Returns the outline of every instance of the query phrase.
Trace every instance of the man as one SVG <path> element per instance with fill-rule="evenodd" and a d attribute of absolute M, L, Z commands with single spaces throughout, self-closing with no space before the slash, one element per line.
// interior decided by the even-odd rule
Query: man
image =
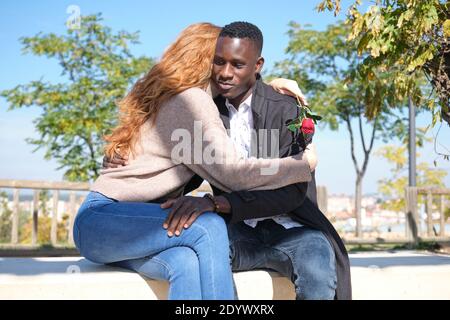
<path fill-rule="evenodd" d="M 295 286 L 297 299 L 351 299 L 350 271 L 347 253 L 339 236 L 331 224 L 317 207 L 314 175 L 311 183 L 301 183 L 284 187 L 276 190 L 258 191 L 240 191 L 227 194 L 213 187 L 214 196 L 209 195 L 205 198 L 191 197 L 183 197 L 165 202 L 161 206 L 172 209 L 163 227 L 168 228 L 168 233 L 177 235 L 190 225 L 200 213 L 208 211 L 217 211 L 229 222 L 229 233 L 233 271 L 240 271 L 264 268 L 275 270 L 291 279 Z M 236 146 L 243 156 L 270 157 L 276 156 L 285 157 L 299 152 L 307 147 L 302 135 L 293 133 L 287 129 L 286 123 L 298 116 L 298 108 L 293 98 L 278 93 L 261 81 L 260 76 L 264 61 L 261 55 L 263 42 L 261 31 L 254 25 L 244 22 L 234 22 L 224 27 L 217 42 L 212 75 L 213 84 L 220 94 L 215 100 L 223 122 Z M 197 175 L 186 188 L 185 194 L 199 186 L 202 181 Z M 252 130 L 256 130 L 256 135 L 252 135 Z M 278 139 L 271 139 L 274 135 Z"/>

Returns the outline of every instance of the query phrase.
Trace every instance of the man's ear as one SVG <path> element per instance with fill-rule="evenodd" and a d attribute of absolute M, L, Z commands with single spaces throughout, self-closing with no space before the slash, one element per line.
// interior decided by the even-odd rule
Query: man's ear
<path fill-rule="evenodd" d="M 261 71 L 263 67 L 264 63 L 264 59 L 263 57 L 259 57 L 256 63 L 255 72 L 257 74 L 261 73 Z"/>

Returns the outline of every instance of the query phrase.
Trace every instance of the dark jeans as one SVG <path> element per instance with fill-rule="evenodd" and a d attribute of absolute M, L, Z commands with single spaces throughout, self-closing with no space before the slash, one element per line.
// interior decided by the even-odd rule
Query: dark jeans
<path fill-rule="evenodd" d="M 228 231 L 230 242 L 232 265 L 233 271 L 243 271 L 257 269 L 272 269 L 291 279 L 295 286 L 297 299 L 334 299 L 337 277 L 336 277 L 335 254 L 330 244 L 322 232 L 304 226 L 287 229 L 270 219 L 259 222 L 254 229 L 242 222 L 228 226 Z"/>

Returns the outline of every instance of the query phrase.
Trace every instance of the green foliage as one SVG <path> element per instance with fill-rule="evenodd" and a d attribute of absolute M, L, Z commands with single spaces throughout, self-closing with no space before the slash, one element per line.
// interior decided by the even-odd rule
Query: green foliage
<path fill-rule="evenodd" d="M 9 243 L 11 240 L 11 234 L 12 222 L 11 220 L 12 216 L 12 212 L 13 211 L 8 208 L 8 198 L 6 192 L 2 191 L 1 193 L 0 191 L 0 243 Z"/>
<path fill-rule="evenodd" d="M 49 214 L 49 211 L 47 205 L 48 202 L 50 198 L 48 190 L 41 190 L 39 193 L 38 197 L 39 201 L 39 210 L 46 218 Z"/>
<path fill-rule="evenodd" d="M 432 124 L 439 120 L 440 116 L 450 124 L 450 77 L 450 2 L 446 0 L 378 0 L 363 13 L 358 7 L 362 2 L 358 0 L 348 9 L 348 16 L 347 25 L 352 26 L 348 36 L 348 41 L 356 41 L 359 55 L 366 55 L 360 66 L 359 71 L 365 81 L 372 81 L 370 75 L 375 69 L 386 70 L 393 73 L 393 91 L 376 90 L 378 95 L 390 94 L 400 99 L 405 96 L 411 95 L 415 104 L 431 110 L 433 117 Z M 318 11 L 335 10 L 335 14 L 340 11 L 340 0 L 323 0 L 318 7 Z M 435 94 L 424 95 L 421 86 L 415 79 L 424 76 L 431 83 Z M 367 114 L 372 117 L 379 111 L 372 105 L 367 105 Z"/>
<path fill-rule="evenodd" d="M 9 103 L 9 110 L 23 107 L 34 106 L 41 108 L 41 115 L 33 122 L 41 137 L 27 140 L 38 148 L 45 148 L 45 159 L 56 159 L 60 166 L 66 170 L 64 176 L 68 181 L 87 181 L 98 176 L 99 160 L 103 154 L 102 139 L 114 125 L 117 118 L 116 100 L 122 98 L 131 85 L 141 74 L 149 69 L 153 62 L 149 57 L 135 57 L 130 53 L 129 45 L 138 43 L 138 34 L 121 31 L 115 34 L 107 27 L 101 24 L 101 14 L 81 17 L 81 28 L 76 30 L 68 29 L 66 35 L 44 34 L 40 33 L 33 37 L 20 38 L 24 52 L 57 60 L 62 69 L 62 75 L 66 81 L 55 84 L 48 83 L 42 79 L 18 86 L 10 90 L 5 90 L 0 93 Z"/>
<path fill-rule="evenodd" d="M 405 189 L 408 185 L 408 161 L 407 154 L 408 150 L 406 145 L 396 146 L 391 145 L 380 148 L 375 154 L 383 158 L 393 165 L 388 178 L 380 179 L 378 182 L 378 188 L 380 193 L 384 196 L 390 198 L 381 205 L 386 209 L 399 212 L 403 212 L 405 208 Z M 443 188 L 445 187 L 444 180 L 448 173 L 444 170 L 431 167 L 425 162 L 417 164 L 417 187 L 438 187 Z M 418 198 L 419 203 L 423 203 L 425 201 L 420 197 Z M 421 155 L 417 154 L 417 158 Z"/>
<path fill-rule="evenodd" d="M 52 218 L 48 206 L 48 202 L 50 199 L 49 191 L 45 190 L 40 190 L 38 197 L 38 209 L 39 213 L 38 222 L 38 238 L 37 240 L 38 244 L 51 244 L 51 228 Z M 19 234 L 19 242 L 22 244 L 30 244 L 32 240 L 32 232 L 33 220 L 30 214 L 27 214 L 22 222 Z M 57 240 L 60 242 L 67 242 L 68 238 L 69 218 L 69 214 L 63 213 L 62 220 L 57 222 Z"/>
<path fill-rule="evenodd" d="M 308 25 L 303 26 L 291 21 L 288 33 L 290 40 L 286 51 L 290 58 L 275 65 L 275 75 L 295 79 L 308 95 L 308 99 L 314 111 L 323 117 L 322 122 L 327 124 L 332 130 L 337 130 L 340 124 L 346 125 L 354 120 L 360 120 L 365 111 L 372 109 L 377 110 L 377 117 L 376 121 L 369 116 L 369 124 L 375 127 L 378 137 L 388 140 L 397 137 L 404 139 L 407 133 L 404 117 L 401 112 L 402 107 L 406 105 L 405 97 L 397 98 L 388 94 L 380 94 L 380 92 L 390 93 L 395 85 L 392 81 L 393 73 L 377 71 L 370 74 L 373 81 L 369 82 L 365 81 L 358 69 L 362 59 L 357 52 L 356 42 L 348 42 L 347 37 L 350 32 L 350 27 L 343 22 L 329 26 L 323 31 L 312 30 Z"/>
<path fill-rule="evenodd" d="M 361 230 L 360 215 L 362 191 L 362 181 L 365 175 L 375 140 L 380 139 L 386 141 L 398 138 L 404 141 L 407 137 L 408 131 L 406 126 L 407 120 L 402 109 L 406 106 L 406 95 L 397 95 L 393 94 L 397 87 L 395 73 L 381 68 L 374 68 L 365 74 L 361 71 L 361 63 L 365 57 L 358 54 L 358 42 L 347 40 L 352 28 L 343 22 L 328 26 L 324 31 L 313 30 L 307 25 L 303 26 L 291 21 L 288 33 L 290 40 L 286 51 L 290 58 L 275 65 L 276 76 L 295 79 L 308 95 L 308 99 L 314 112 L 323 116 L 322 122 L 328 125 L 333 130 L 338 130 L 340 125 L 344 126 L 349 134 L 351 158 L 354 165 L 356 175 L 355 188 L 355 210 L 357 222 L 357 235 L 360 236 Z M 422 88 L 424 82 L 418 76 L 414 76 L 409 79 L 416 84 L 418 88 Z M 357 152 L 355 139 L 360 139 L 361 152 Z M 416 98 L 421 98 L 421 92 L 416 94 Z M 358 159 L 357 154 L 363 154 L 362 159 Z"/>
<path fill-rule="evenodd" d="M 39 194 L 39 212 L 40 214 L 38 220 L 38 244 L 51 244 L 51 222 L 52 218 L 49 214 L 47 203 L 49 197 L 47 191 L 41 191 Z M 0 243 L 11 243 L 12 219 L 12 210 L 8 208 L 8 198 L 6 192 L 0 192 Z M 32 234 L 32 229 L 33 221 L 30 213 L 23 210 L 19 210 L 19 244 L 31 244 Z M 68 238 L 69 216 L 66 212 L 62 217 L 62 220 L 57 223 L 57 239 L 59 243 L 67 243 Z"/>
<path fill-rule="evenodd" d="M 52 217 L 40 215 L 38 219 L 38 235 L 37 244 L 51 244 L 51 229 Z M 69 218 L 68 214 L 64 214 L 62 220 L 57 222 L 57 241 L 60 243 L 67 243 L 68 237 L 68 228 Z M 20 229 L 20 236 L 19 236 L 21 244 L 31 244 L 32 240 L 32 231 L 33 221 L 31 217 L 28 217 L 26 221 Z"/>

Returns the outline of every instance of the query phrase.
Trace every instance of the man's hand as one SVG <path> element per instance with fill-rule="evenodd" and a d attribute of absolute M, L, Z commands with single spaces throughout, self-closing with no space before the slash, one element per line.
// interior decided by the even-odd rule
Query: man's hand
<path fill-rule="evenodd" d="M 102 165 L 104 169 L 116 168 L 120 166 L 126 166 L 128 163 L 128 158 L 124 158 L 119 155 L 120 154 L 114 153 L 114 157 L 111 159 L 105 155 L 103 159 L 103 161 Z"/>
<path fill-rule="evenodd" d="M 167 231 L 169 238 L 174 235 L 179 236 L 184 228 L 186 229 L 190 227 L 195 220 L 203 213 L 213 211 L 214 205 L 210 199 L 199 197 L 183 196 L 176 199 L 170 199 L 160 205 L 162 209 L 172 208 L 167 218 L 163 224 L 163 226 Z"/>

